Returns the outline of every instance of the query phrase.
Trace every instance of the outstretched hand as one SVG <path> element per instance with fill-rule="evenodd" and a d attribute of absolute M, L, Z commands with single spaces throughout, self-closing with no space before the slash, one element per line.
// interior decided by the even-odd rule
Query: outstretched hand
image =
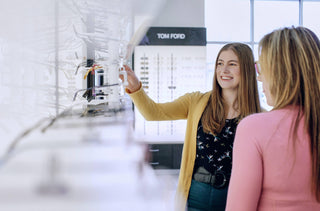
<path fill-rule="evenodd" d="M 122 69 L 122 70 L 126 71 L 127 75 L 128 86 L 127 84 L 126 89 L 127 87 L 128 91 L 132 93 L 138 90 L 139 90 L 140 86 L 140 82 L 138 78 L 134 72 L 129 66 L 125 65 L 124 64 L 124 69 Z M 121 73 L 119 76 L 122 81 L 124 80 L 124 77 Z"/>

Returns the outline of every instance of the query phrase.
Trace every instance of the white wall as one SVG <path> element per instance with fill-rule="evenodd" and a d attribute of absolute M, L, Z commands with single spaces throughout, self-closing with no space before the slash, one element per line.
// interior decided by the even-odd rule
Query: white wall
<path fill-rule="evenodd" d="M 152 26 L 175 27 L 205 27 L 204 14 L 204 0 L 168 0 L 162 11 L 153 23 Z"/>
<path fill-rule="evenodd" d="M 205 9 L 205 5 L 204 0 L 155 0 L 155 6 L 147 8 L 140 8 L 140 6 L 135 8 L 134 25 L 133 29 L 135 34 L 139 37 L 146 32 L 148 27 L 204 27 L 205 25 L 204 15 Z M 151 23 L 148 21 L 151 17 Z M 150 10 L 150 12 L 146 12 L 146 10 Z"/>

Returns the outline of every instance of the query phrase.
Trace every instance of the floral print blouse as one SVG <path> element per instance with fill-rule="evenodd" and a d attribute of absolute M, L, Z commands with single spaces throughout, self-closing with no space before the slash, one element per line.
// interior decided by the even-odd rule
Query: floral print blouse
<path fill-rule="evenodd" d="M 203 127 L 200 119 L 198 126 L 197 135 L 197 148 L 194 172 L 195 173 L 197 169 L 201 166 L 203 167 L 212 174 L 214 174 L 217 172 L 223 173 L 226 177 L 229 183 L 231 173 L 232 163 L 232 152 L 235 134 L 238 122 L 238 118 L 233 119 L 226 119 L 225 125 L 219 134 L 216 136 L 210 133 L 206 133 L 203 131 Z"/>

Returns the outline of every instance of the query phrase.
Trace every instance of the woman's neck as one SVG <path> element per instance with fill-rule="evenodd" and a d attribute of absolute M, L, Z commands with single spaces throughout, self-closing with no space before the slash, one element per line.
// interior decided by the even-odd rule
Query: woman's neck
<path fill-rule="evenodd" d="M 222 96 L 225 102 L 227 107 L 226 110 L 227 111 L 226 115 L 226 119 L 232 119 L 239 116 L 240 113 L 238 109 L 236 109 L 234 108 L 238 106 L 233 104 L 235 103 L 237 99 L 238 91 L 236 90 L 222 90 Z"/>
<path fill-rule="evenodd" d="M 235 110 L 232 108 L 230 108 L 230 110 L 229 108 L 226 116 L 226 119 L 233 119 L 239 116 L 240 114 L 240 112 Z"/>

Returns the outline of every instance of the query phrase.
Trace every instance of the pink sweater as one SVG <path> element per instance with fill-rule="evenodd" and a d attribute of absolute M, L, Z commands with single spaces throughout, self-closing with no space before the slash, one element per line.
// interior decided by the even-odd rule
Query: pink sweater
<path fill-rule="evenodd" d="M 289 106 L 283 109 L 248 116 L 239 123 L 236 133 L 233 152 L 233 163 L 232 174 L 228 194 L 226 211 L 253 211 L 257 210 L 262 211 L 278 210 L 285 211 L 320 211 L 320 203 L 317 203 L 311 192 L 311 159 L 309 145 L 309 136 L 304 130 L 303 118 L 298 128 L 297 137 L 290 136 L 290 130 L 292 122 L 294 122 L 298 108 L 293 106 Z M 293 146 L 293 140 L 297 140 L 295 148 Z"/>

